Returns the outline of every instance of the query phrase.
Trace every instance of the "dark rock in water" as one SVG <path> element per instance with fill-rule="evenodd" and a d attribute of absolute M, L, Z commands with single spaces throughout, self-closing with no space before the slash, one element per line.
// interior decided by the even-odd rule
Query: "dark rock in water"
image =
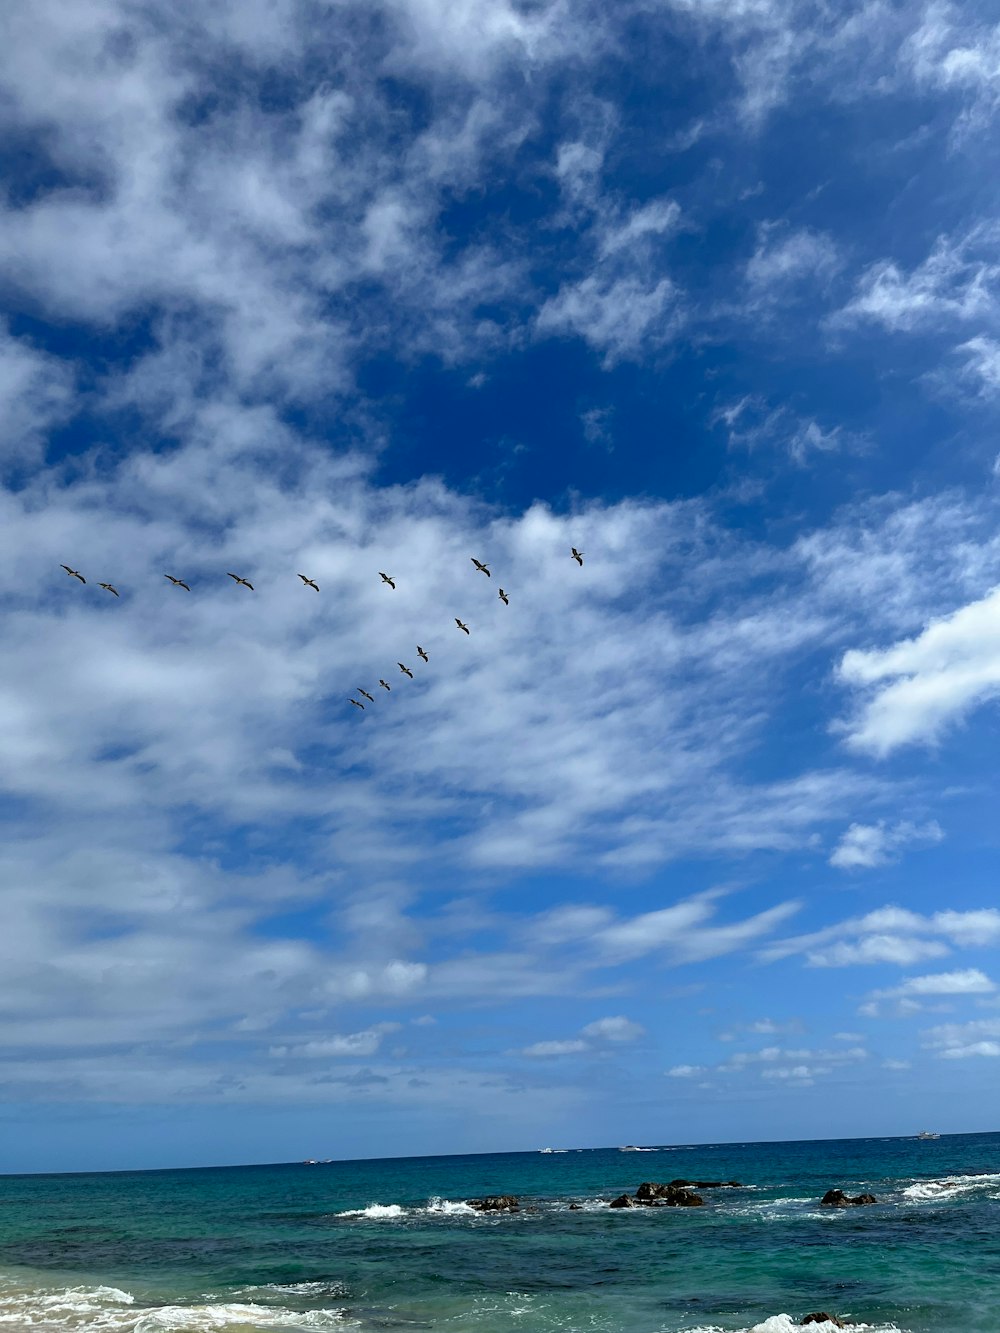
<path fill-rule="evenodd" d="M 865 1193 L 854 1196 L 847 1196 L 841 1189 L 829 1189 L 820 1202 L 823 1207 L 844 1207 L 859 1206 L 877 1203 L 876 1196 Z"/>
<path fill-rule="evenodd" d="M 467 1202 L 470 1207 L 482 1212 L 519 1211 L 519 1201 L 517 1196 L 507 1195 L 487 1196 L 477 1199 L 469 1199 Z"/>
<path fill-rule="evenodd" d="M 634 1206 L 632 1198 L 628 1194 L 623 1194 L 611 1201 L 609 1206 L 612 1208 L 630 1208 Z"/>
<path fill-rule="evenodd" d="M 703 1199 L 686 1188 L 678 1186 L 676 1182 L 658 1183 L 646 1181 L 639 1186 L 634 1197 L 635 1202 L 647 1206 L 695 1206 L 703 1204 Z"/>
<path fill-rule="evenodd" d="M 734 1180 L 724 1181 L 717 1180 L 709 1181 L 695 1181 L 678 1178 L 670 1182 L 670 1188 L 693 1188 L 697 1189 L 716 1188 L 743 1188 L 742 1183 Z"/>
<path fill-rule="evenodd" d="M 823 1312 L 813 1312 L 805 1316 L 800 1322 L 802 1326 L 827 1322 L 833 1325 L 837 1328 L 846 1328 L 847 1326 L 837 1317 L 831 1314 Z"/>
<path fill-rule="evenodd" d="M 669 1182 L 669 1187 L 677 1189 L 688 1187 L 695 1185 L 693 1181 L 681 1178 L 677 1178 Z"/>
<path fill-rule="evenodd" d="M 569 1206 L 569 1210 L 582 1210 L 582 1205 L 575 1203 L 571 1203 Z"/>

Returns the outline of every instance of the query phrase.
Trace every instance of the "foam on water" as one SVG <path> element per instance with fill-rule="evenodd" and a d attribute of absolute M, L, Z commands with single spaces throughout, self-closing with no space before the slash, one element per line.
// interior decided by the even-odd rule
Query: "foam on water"
<path fill-rule="evenodd" d="M 913 1200 L 938 1200 L 950 1198 L 984 1188 L 995 1191 L 1000 1183 L 1000 1173 L 984 1173 L 986 1174 L 948 1176 L 940 1179 L 918 1182 L 902 1190 L 903 1197 Z"/>
<path fill-rule="evenodd" d="M 0 1326 L 6 1325 L 18 1330 L 29 1329 L 34 1333 L 60 1333 L 64 1330 L 101 1330 L 107 1333 L 199 1333 L 203 1330 L 264 1330 L 275 1328 L 326 1329 L 345 1326 L 344 1310 L 326 1309 L 305 1312 L 248 1302 L 229 1302 L 137 1307 L 132 1293 L 110 1286 L 24 1289 L 5 1282 L 0 1290 Z"/>
<path fill-rule="evenodd" d="M 453 1216 L 480 1216 L 475 1209 L 465 1202 L 445 1199 L 434 1195 L 429 1200 L 424 1212 L 434 1214 Z"/>
<path fill-rule="evenodd" d="M 398 1219 L 404 1216 L 406 1211 L 401 1205 L 395 1204 L 384 1205 L 377 1203 L 373 1203 L 363 1209 L 348 1210 L 335 1215 L 342 1217 L 363 1217 L 371 1219 L 384 1220 Z"/>
<path fill-rule="evenodd" d="M 802 1328 L 799 1322 L 787 1314 L 781 1313 L 770 1317 L 745 1329 L 735 1331 L 735 1333 L 802 1333 Z M 864 1323 L 847 1323 L 847 1327 L 854 1333 L 906 1333 L 896 1325 L 872 1325 Z M 807 1325 L 810 1333 L 836 1333 L 837 1326 L 829 1321 Z M 690 1329 L 686 1333 L 734 1333 L 715 1325 L 706 1325 Z"/>

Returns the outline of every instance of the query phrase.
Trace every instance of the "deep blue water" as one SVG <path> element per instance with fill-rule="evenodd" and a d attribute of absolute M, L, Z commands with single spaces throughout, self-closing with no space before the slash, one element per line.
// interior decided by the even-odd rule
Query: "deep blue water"
<path fill-rule="evenodd" d="M 809 1311 L 826 1311 L 873 1329 L 928 1333 L 997 1333 L 1000 1328 L 1000 1134 L 943 1137 L 932 1142 L 892 1139 L 675 1147 L 642 1154 L 611 1149 L 107 1174 L 0 1177 L 0 1326 L 6 1329 L 227 1330 L 281 1328 L 508 1330 L 551 1333 L 689 1333 L 711 1329 L 787 1333 Z M 677 1178 L 741 1180 L 747 1188 L 703 1191 L 703 1208 L 608 1210 L 606 1201 L 647 1181 Z M 523 1209 L 516 1214 L 478 1215 L 463 1203 L 472 1196 L 517 1193 Z M 818 1207 L 829 1187 L 876 1194 L 876 1205 L 840 1211 Z"/>

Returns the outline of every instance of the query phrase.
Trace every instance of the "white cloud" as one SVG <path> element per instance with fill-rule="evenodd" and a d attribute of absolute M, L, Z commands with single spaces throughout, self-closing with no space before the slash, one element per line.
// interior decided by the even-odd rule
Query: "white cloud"
<path fill-rule="evenodd" d="M 582 1029 L 582 1036 L 596 1040 L 604 1040 L 616 1043 L 631 1042 L 643 1035 L 644 1030 L 641 1025 L 623 1016 L 609 1016 L 585 1025 Z"/>
<path fill-rule="evenodd" d="M 922 1033 L 924 1046 L 937 1052 L 940 1058 L 961 1059 L 979 1056 L 990 1057 L 1000 1056 L 1000 1019 L 982 1019 L 959 1024 L 955 1023 L 942 1024 L 928 1029 Z"/>
<path fill-rule="evenodd" d="M 1000 909 L 980 909 L 967 912 L 948 910 L 925 915 L 894 906 L 887 906 L 859 917 L 853 917 L 809 934 L 778 941 L 762 947 L 760 956 L 765 962 L 803 953 L 812 966 L 841 966 L 859 963 L 890 962 L 907 965 L 925 958 L 946 955 L 951 947 L 985 947 L 1000 940 Z"/>
<path fill-rule="evenodd" d="M 801 297 L 802 291 L 824 286 L 840 263 L 837 247 L 830 235 L 807 230 L 788 232 L 780 226 L 765 224 L 760 230 L 757 248 L 746 266 L 746 279 L 751 291 L 751 301 L 759 304 L 786 303 L 796 291 Z"/>
<path fill-rule="evenodd" d="M 839 425 L 824 429 L 816 419 L 799 416 L 784 405 L 773 407 L 757 395 L 746 395 L 740 399 L 715 411 L 711 419 L 713 425 L 723 423 L 726 428 L 729 447 L 755 451 L 765 447 L 784 450 L 797 465 L 804 465 L 819 455 L 840 451 L 858 452 L 867 447 L 867 440 Z"/>
<path fill-rule="evenodd" d="M 386 1034 L 399 1030 L 399 1023 L 383 1023 L 374 1028 L 348 1034 L 337 1034 L 294 1044 L 271 1047 L 269 1053 L 272 1058 L 294 1059 L 298 1058 L 313 1059 L 360 1057 L 371 1056 L 378 1050 Z"/>
<path fill-rule="evenodd" d="M 995 983 L 978 969 L 970 968 L 943 973 L 931 974 L 908 978 L 900 986 L 872 991 L 858 1011 L 869 1016 L 877 1016 L 881 1008 L 880 1002 L 887 1000 L 898 1000 L 897 1011 L 903 1015 L 918 1012 L 923 1006 L 914 997 L 939 996 L 974 995 L 992 994 L 996 989 Z"/>
<path fill-rule="evenodd" d="M 564 1055 L 581 1053 L 589 1049 L 587 1042 L 582 1039 L 570 1039 L 566 1040 L 554 1040 L 540 1041 L 523 1048 L 522 1054 L 531 1057 L 552 1057 Z"/>
<path fill-rule="evenodd" d="M 905 820 L 891 826 L 881 821 L 875 825 L 852 824 L 842 836 L 840 841 L 829 858 L 829 863 L 838 868 L 851 870 L 876 867 L 892 863 L 901 849 L 911 844 L 936 843 L 944 837 L 943 832 L 934 820 L 921 826 Z"/>
<path fill-rule="evenodd" d="M 682 1064 L 673 1067 L 666 1072 L 669 1077 L 680 1078 L 692 1078 L 705 1072 L 705 1066 Z"/>
<path fill-rule="evenodd" d="M 947 728 L 963 720 L 972 710 L 1000 694 L 1000 589 L 994 589 L 987 596 L 930 622 L 918 636 L 900 641 L 885 649 L 849 650 L 842 658 L 839 670 L 840 679 L 864 692 L 865 699 L 845 728 L 849 746 L 881 757 L 906 744 L 927 744 L 936 741 Z"/>

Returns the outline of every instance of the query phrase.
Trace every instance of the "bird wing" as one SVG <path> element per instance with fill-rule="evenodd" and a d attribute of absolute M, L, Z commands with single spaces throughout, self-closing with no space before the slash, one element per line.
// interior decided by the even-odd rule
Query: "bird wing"
<path fill-rule="evenodd" d="M 70 575 L 75 574 L 75 571 L 68 566 L 62 563 L 61 567 Z"/>
<path fill-rule="evenodd" d="M 188 591 L 190 591 L 190 587 L 183 581 L 177 580 L 178 584 L 183 588 Z"/>
<path fill-rule="evenodd" d="M 253 585 L 246 580 L 243 580 L 244 585 L 250 589 L 250 590 L 254 590 Z"/>

